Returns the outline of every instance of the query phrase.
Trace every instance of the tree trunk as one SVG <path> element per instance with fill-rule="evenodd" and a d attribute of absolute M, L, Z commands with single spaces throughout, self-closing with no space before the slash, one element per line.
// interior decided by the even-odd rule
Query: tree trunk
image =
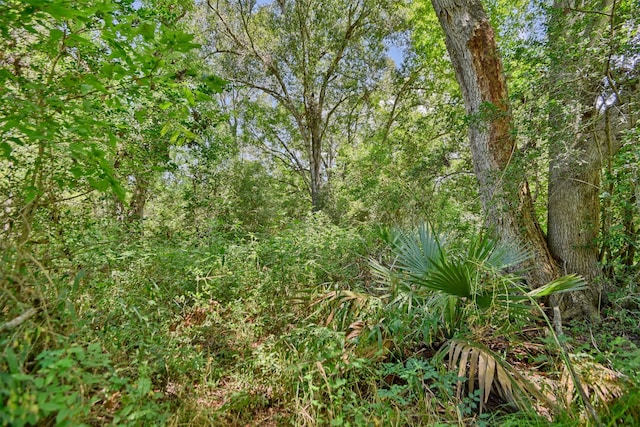
<path fill-rule="evenodd" d="M 607 73 L 602 57 L 606 57 L 606 51 L 590 60 L 588 50 L 597 49 L 606 29 L 607 15 L 593 14 L 587 16 L 572 9 L 573 1 L 555 0 L 552 12 L 549 33 L 552 58 L 550 72 L 550 112 L 549 122 L 552 132 L 549 145 L 548 216 L 548 246 L 564 273 L 576 273 L 585 278 L 589 286 L 585 292 L 576 292 L 555 298 L 554 302 L 560 305 L 565 319 L 579 317 L 595 320 L 599 318 L 598 308 L 602 293 L 602 284 L 598 279 L 602 272 L 599 260 L 598 238 L 600 225 L 600 185 L 603 160 L 614 155 L 619 147 L 613 140 L 609 111 L 606 104 L 598 108 L 595 101 L 604 90 L 600 83 Z M 613 0 L 603 0 L 599 6 L 601 11 L 609 13 Z M 575 40 L 588 40 L 585 47 L 576 46 Z M 581 55 L 576 55 L 575 49 L 584 49 Z"/>
<path fill-rule="evenodd" d="M 144 178 L 140 177 L 136 177 L 136 183 L 129 206 L 127 217 L 127 221 L 131 223 L 141 223 L 144 218 L 144 209 L 147 201 L 149 182 Z"/>
<path fill-rule="evenodd" d="M 482 204 L 488 223 L 504 242 L 529 249 L 533 256 L 529 264 L 526 278 L 531 286 L 537 287 L 557 277 L 557 267 L 549 251 L 543 234 L 535 218 L 531 196 L 524 172 L 524 165 L 519 163 L 518 153 L 511 127 L 512 121 L 505 78 L 493 31 L 480 0 L 431 0 L 446 37 L 446 44 L 464 100 L 469 122 L 469 136 L 475 173 L 479 181 Z"/>
<path fill-rule="evenodd" d="M 322 179 L 323 179 L 321 166 L 323 157 L 322 156 L 323 140 L 321 127 L 322 119 L 322 106 L 317 103 L 313 92 L 305 102 L 305 113 L 306 121 L 309 137 L 309 157 L 310 179 L 310 190 L 312 202 L 312 211 L 315 212 L 322 210 L 322 199 L 321 195 L 322 185 Z"/>
<path fill-rule="evenodd" d="M 581 146 L 572 148 L 578 152 L 569 156 L 558 146 L 560 141 L 555 141 L 550 148 L 548 218 L 548 245 L 564 273 L 578 273 L 589 283 L 589 289 L 581 293 L 572 293 L 557 299 L 563 313 L 563 318 L 586 317 L 594 320 L 599 317 L 597 308 L 601 292 L 601 287 L 596 278 L 602 273 L 598 260 L 599 254 L 597 243 L 600 207 L 599 203 L 601 159 L 597 150 L 598 146 L 590 136 L 574 136 L 575 140 Z"/>
<path fill-rule="evenodd" d="M 637 203 L 636 188 L 632 183 L 631 190 L 631 194 L 629 200 L 623 209 L 623 219 L 624 233 L 626 240 L 626 247 L 623 252 L 622 263 L 630 269 L 633 267 L 636 251 L 635 239 L 637 238 L 637 230 L 634 221 L 634 207 Z"/>
<path fill-rule="evenodd" d="M 310 178 L 312 207 L 312 211 L 315 212 L 320 211 L 323 207 L 321 194 L 322 186 L 321 163 L 320 149 L 321 145 L 319 141 L 317 144 L 314 140 L 312 143 L 312 154 L 310 158 Z"/>

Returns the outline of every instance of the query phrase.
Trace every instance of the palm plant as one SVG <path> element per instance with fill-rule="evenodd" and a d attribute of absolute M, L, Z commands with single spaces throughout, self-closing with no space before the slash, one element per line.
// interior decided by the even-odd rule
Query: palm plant
<path fill-rule="evenodd" d="M 470 320 L 478 318 L 473 313 L 483 312 L 487 316 L 491 310 L 494 322 L 496 313 L 502 313 L 502 318 L 508 320 L 510 316 L 525 315 L 531 310 L 530 299 L 558 293 L 584 289 L 585 283 L 580 277 L 573 275 L 564 276 L 533 290 L 527 290 L 517 269 L 530 256 L 527 252 L 515 247 L 510 247 L 490 238 L 484 233 L 480 233 L 472 238 L 465 250 L 452 244 L 452 239 L 427 224 L 422 224 L 415 233 L 396 230 L 390 239 L 394 260 L 388 268 L 372 258 L 370 262 L 375 277 L 391 289 L 396 301 L 403 301 L 407 304 L 424 307 L 432 312 L 437 306 L 441 313 L 441 329 L 446 338 L 452 338 L 458 330 L 471 328 Z"/>
<path fill-rule="evenodd" d="M 403 304 L 410 309 L 418 308 L 438 317 L 437 330 L 447 340 L 441 350 L 449 355 L 449 368 L 456 370 L 461 378 L 467 374 L 469 392 L 473 391 L 477 383 L 480 394 L 480 410 L 487 401 L 492 390 L 519 407 L 525 406 L 527 400 L 521 397 L 528 395 L 551 404 L 537 389 L 505 361 L 473 338 L 485 334 L 487 320 L 494 330 L 500 330 L 515 317 L 528 315 L 537 305 L 532 303 L 535 298 L 557 293 L 583 289 L 585 285 L 582 279 L 574 275 L 564 276 L 534 290 L 527 290 L 517 268 L 530 256 L 527 252 L 501 243 L 488 237 L 485 233 L 476 234 L 465 249 L 454 244 L 454 239 L 436 230 L 428 224 L 422 224 L 415 233 L 395 231 L 390 239 L 394 260 L 388 268 L 375 260 L 371 260 L 372 271 L 379 281 L 389 287 L 396 303 Z M 462 392 L 461 382 L 458 388 L 458 395 Z"/>

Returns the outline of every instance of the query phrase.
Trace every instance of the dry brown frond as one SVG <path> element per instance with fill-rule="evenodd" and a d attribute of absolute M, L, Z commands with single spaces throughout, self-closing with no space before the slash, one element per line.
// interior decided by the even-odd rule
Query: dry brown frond
<path fill-rule="evenodd" d="M 370 303 L 372 296 L 366 293 L 347 290 L 334 290 L 321 295 L 312 301 L 309 305 L 311 307 L 318 306 L 317 310 L 308 317 L 318 315 L 322 312 L 330 311 L 325 318 L 323 323 L 326 327 L 337 319 L 338 327 L 345 327 L 350 324 L 362 314 L 367 311 L 367 308 Z"/>
<path fill-rule="evenodd" d="M 467 379 L 468 393 L 472 393 L 477 388 L 480 393 L 480 411 L 484 410 L 484 406 L 488 401 L 491 393 L 495 392 L 504 400 L 520 408 L 532 406 L 532 398 L 545 402 L 550 408 L 554 405 L 540 391 L 537 387 L 525 378 L 506 362 L 498 357 L 488 348 L 478 343 L 459 340 L 451 340 L 446 345 L 448 349 L 449 369 L 457 371 L 458 377 Z M 457 390 L 457 397 L 461 397 L 463 386 L 463 381 L 459 380 Z"/>
<path fill-rule="evenodd" d="M 587 395 L 593 404 L 599 406 L 608 411 L 608 404 L 612 401 L 622 396 L 624 392 L 624 383 L 626 376 L 603 365 L 597 362 L 590 356 L 586 354 L 571 354 L 570 359 Z M 576 396 L 575 386 L 568 368 L 565 366 L 561 375 L 560 382 L 561 389 L 564 393 L 564 399 L 567 406 L 570 406 Z"/>

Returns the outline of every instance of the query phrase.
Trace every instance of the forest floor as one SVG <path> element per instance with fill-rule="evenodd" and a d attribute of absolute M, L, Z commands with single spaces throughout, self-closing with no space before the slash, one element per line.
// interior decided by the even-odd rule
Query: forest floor
<path fill-rule="evenodd" d="M 470 336 L 458 336 L 452 342 L 430 337 L 433 318 L 419 312 L 393 309 L 370 272 L 369 259 L 384 252 L 377 240 L 363 237 L 362 230 L 344 229 L 321 220 L 298 224 L 273 236 L 231 240 L 219 235 L 195 245 L 191 241 L 141 240 L 135 244 L 103 245 L 74 259 L 73 265 L 60 261 L 59 271 L 74 267 L 58 281 L 47 282 L 36 290 L 46 302 L 41 313 L 18 327 L 0 335 L 2 350 L 0 382 L 0 425 L 44 425 L 311 426 L 322 425 L 363 426 L 508 425 L 512 426 L 592 424 L 574 384 L 566 378 L 562 357 L 543 320 L 518 320 L 508 329 L 497 329 L 495 320 L 480 313 Z M 627 291 L 604 308 L 600 325 L 566 324 L 564 341 L 572 354 L 570 360 L 592 399 L 602 425 L 633 425 L 640 420 L 640 334 L 638 310 L 627 303 L 639 294 Z M 521 385 L 520 375 L 556 400 L 555 412 L 537 404 L 514 405 L 504 396 L 507 388 Z M 481 375 L 493 361 L 507 370 Z M 559 394 L 548 384 L 563 382 L 564 392 Z M 460 382 L 465 375 L 476 379 Z M 17 311 L 2 314 L 14 318 Z M 481 388 L 489 392 L 483 400 Z"/>

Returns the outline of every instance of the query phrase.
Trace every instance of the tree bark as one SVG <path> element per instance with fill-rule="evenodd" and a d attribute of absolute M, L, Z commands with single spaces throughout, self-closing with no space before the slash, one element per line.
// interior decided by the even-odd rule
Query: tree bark
<path fill-rule="evenodd" d="M 613 0 L 604 0 L 598 5 L 602 14 L 593 13 L 587 16 L 572 9 L 573 1 L 555 0 L 551 16 L 549 35 L 552 58 L 550 72 L 550 112 L 549 122 L 552 132 L 549 143 L 548 216 L 548 246 L 564 273 L 576 273 L 582 276 L 589 285 L 586 291 L 564 295 L 553 300 L 560 305 L 565 319 L 580 317 L 595 320 L 599 318 L 598 306 L 602 297 L 601 268 L 599 261 L 598 239 L 600 224 L 600 193 L 601 173 L 604 160 L 613 156 L 620 147 L 615 138 L 615 132 L 612 128 L 612 114 L 606 104 L 598 106 L 596 101 L 605 90 L 600 81 L 608 74 L 605 63 L 606 51 L 594 58 L 589 58 L 587 51 L 605 47 L 600 45 L 606 33 L 607 19 L 613 20 Z M 587 40 L 586 47 L 577 46 L 574 40 Z M 583 49 L 582 54 L 576 55 L 575 49 Z"/>
<path fill-rule="evenodd" d="M 446 44 L 465 103 L 466 112 L 469 118 L 469 137 L 475 173 L 479 181 L 482 204 L 488 223 L 504 242 L 526 248 L 531 251 L 532 257 L 527 267 L 526 279 L 532 287 L 540 286 L 557 277 L 558 270 L 546 244 L 544 235 L 536 219 L 529 187 L 524 172 L 524 165 L 520 163 L 514 135 L 511 128 L 512 124 L 506 81 L 492 28 L 480 0 L 431 0 L 446 37 Z"/>
<path fill-rule="evenodd" d="M 564 273 L 578 273 L 589 283 L 589 289 L 581 293 L 573 293 L 556 300 L 561 306 L 564 318 L 585 317 L 595 320 L 599 317 L 597 308 L 602 288 L 596 279 L 602 271 L 598 261 L 599 253 L 597 243 L 599 224 L 600 203 L 599 205 L 601 159 L 597 151 L 597 146 L 592 137 L 576 136 L 575 140 L 581 146 L 573 148 L 578 150 L 576 154 L 568 156 L 553 143 L 550 150 L 548 217 L 548 245 Z"/>
<path fill-rule="evenodd" d="M 141 223 L 144 218 L 144 211 L 148 196 L 148 192 L 149 184 L 148 180 L 140 176 L 136 176 L 136 183 L 130 203 L 127 218 L 128 222 L 133 223 Z"/>

